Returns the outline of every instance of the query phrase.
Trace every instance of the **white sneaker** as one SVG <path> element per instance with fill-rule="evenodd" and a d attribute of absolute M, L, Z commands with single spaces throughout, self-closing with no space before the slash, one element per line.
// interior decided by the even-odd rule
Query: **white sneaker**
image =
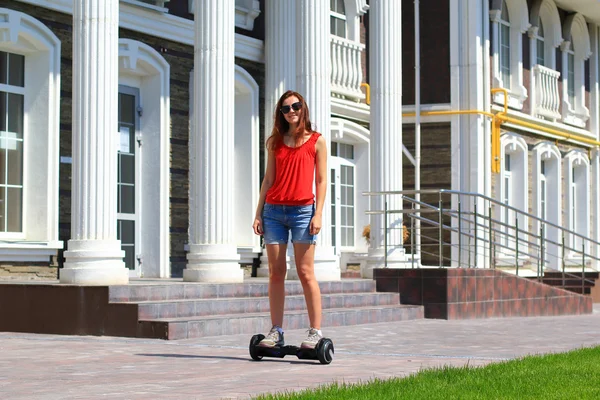
<path fill-rule="evenodd" d="M 322 332 L 319 330 L 312 328 L 311 327 L 308 331 L 308 335 L 306 339 L 301 343 L 301 348 L 305 348 L 314 349 L 317 344 L 323 337 Z"/>
<path fill-rule="evenodd" d="M 273 326 L 270 331 L 267 335 L 257 346 L 272 348 L 276 346 L 280 347 L 284 346 L 284 338 L 283 333 L 279 331 L 277 326 Z"/>

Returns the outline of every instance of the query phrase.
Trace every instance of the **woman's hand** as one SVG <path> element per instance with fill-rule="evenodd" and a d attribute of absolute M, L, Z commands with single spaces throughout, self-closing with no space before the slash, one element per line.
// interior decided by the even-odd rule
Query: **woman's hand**
<path fill-rule="evenodd" d="M 316 235 L 320 232 L 322 225 L 322 219 L 320 215 L 316 215 L 311 219 L 310 226 L 310 234 L 312 235 Z"/>
<path fill-rule="evenodd" d="M 258 235 L 262 235 L 263 233 L 263 224 L 262 219 L 260 216 L 256 216 L 253 225 L 253 229 L 255 234 Z"/>

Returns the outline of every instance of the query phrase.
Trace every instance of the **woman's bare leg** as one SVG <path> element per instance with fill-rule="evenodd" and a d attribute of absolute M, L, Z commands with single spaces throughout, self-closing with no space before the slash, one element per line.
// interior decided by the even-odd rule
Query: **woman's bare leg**
<path fill-rule="evenodd" d="M 268 289 L 270 309 L 272 324 L 282 327 L 283 323 L 285 296 L 285 278 L 287 270 L 286 266 L 287 244 L 266 244 L 269 266 L 269 285 Z"/>
<path fill-rule="evenodd" d="M 321 295 L 319 286 L 314 273 L 314 263 L 315 245 L 303 243 L 295 243 L 294 248 L 297 272 L 303 288 L 305 300 L 309 316 L 310 327 L 320 330 L 321 326 L 322 314 Z"/>

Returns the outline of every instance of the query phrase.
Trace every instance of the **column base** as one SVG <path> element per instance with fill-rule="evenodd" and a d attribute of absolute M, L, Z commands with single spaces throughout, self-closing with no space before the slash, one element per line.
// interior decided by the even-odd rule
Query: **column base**
<path fill-rule="evenodd" d="M 361 274 L 363 278 L 373 279 L 373 270 L 376 268 L 386 268 L 386 261 L 384 255 L 384 248 L 370 248 L 364 264 L 361 264 Z M 387 268 L 413 268 L 412 260 L 405 255 L 404 249 L 396 249 L 390 254 L 388 254 L 387 261 Z"/>
<path fill-rule="evenodd" d="M 64 266 L 60 271 L 60 283 L 82 285 L 124 285 L 129 283 L 129 271 L 125 266 L 123 259 L 125 254 L 121 247 L 120 241 L 116 240 L 68 240 L 68 250 L 64 252 L 65 260 Z"/>
<path fill-rule="evenodd" d="M 244 274 L 239 263 L 240 258 L 236 246 L 215 244 L 197 244 L 195 245 L 190 245 L 190 251 L 187 256 L 188 264 L 186 268 L 183 272 L 183 280 L 189 282 L 222 283 L 243 283 Z"/>

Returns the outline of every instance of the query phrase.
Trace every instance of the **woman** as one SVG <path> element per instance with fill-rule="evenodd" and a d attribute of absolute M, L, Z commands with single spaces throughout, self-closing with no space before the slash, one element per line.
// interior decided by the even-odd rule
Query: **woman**
<path fill-rule="evenodd" d="M 267 168 L 263 181 L 253 227 L 255 234 L 264 236 L 269 263 L 269 298 L 272 329 L 260 343 L 261 347 L 284 346 L 283 321 L 285 294 L 286 258 L 287 246 L 290 232 L 295 255 L 296 267 L 303 289 L 309 317 L 310 326 L 307 337 L 300 346 L 304 348 L 313 348 L 322 337 L 321 329 L 321 298 L 320 289 L 314 275 L 314 260 L 316 237 L 322 226 L 322 215 L 327 186 L 327 151 L 325 139 L 318 133 L 312 130 L 307 104 L 302 96 L 297 92 L 287 91 L 280 98 L 275 109 L 273 130 L 266 144 L 268 152 Z M 316 182 L 316 200 L 313 192 L 313 186 Z"/>

